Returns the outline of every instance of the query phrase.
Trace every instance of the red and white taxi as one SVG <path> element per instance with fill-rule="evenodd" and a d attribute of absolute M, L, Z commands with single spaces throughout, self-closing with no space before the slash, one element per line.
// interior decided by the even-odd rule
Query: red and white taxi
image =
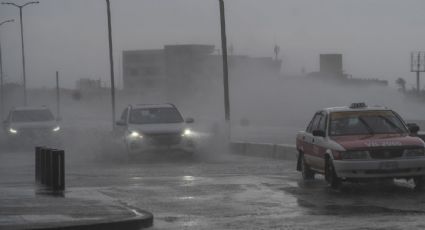
<path fill-rule="evenodd" d="M 369 107 L 362 103 L 354 103 L 347 107 L 327 108 L 316 112 L 313 118 L 305 131 L 301 131 L 297 134 L 296 145 L 298 152 L 297 170 L 302 172 L 303 179 L 313 179 L 316 173 L 324 174 L 327 182 L 334 188 L 340 187 L 342 181 L 359 181 L 374 178 L 398 178 L 413 179 L 416 188 L 423 188 L 425 183 L 425 144 L 422 139 L 415 136 L 420 128 L 415 124 L 406 124 L 398 114 L 392 110 L 384 107 Z"/>

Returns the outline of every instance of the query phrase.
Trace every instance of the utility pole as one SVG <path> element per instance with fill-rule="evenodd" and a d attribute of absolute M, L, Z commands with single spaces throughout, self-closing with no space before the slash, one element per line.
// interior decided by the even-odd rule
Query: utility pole
<path fill-rule="evenodd" d="M 59 78 L 59 73 L 60 72 L 56 71 L 56 100 L 57 98 L 56 102 L 56 106 L 57 110 L 56 116 L 57 120 L 60 120 L 61 119 L 60 110 L 60 95 Z"/>
<path fill-rule="evenodd" d="M 420 58 L 421 60 L 420 52 L 418 52 L 417 57 L 417 80 L 416 78 L 417 82 L 417 92 L 419 96 L 420 90 L 420 65 L 421 61 Z"/>
<path fill-rule="evenodd" d="M 417 94 L 418 95 L 420 95 L 420 72 L 425 72 L 425 52 L 423 51 L 418 51 L 416 52 L 412 52 L 411 55 L 411 72 L 416 72 L 416 82 L 417 88 L 416 86 Z"/>
<path fill-rule="evenodd" d="M 230 109 L 229 92 L 228 71 L 228 64 L 227 45 L 226 30 L 225 15 L 224 2 L 223 0 L 219 0 L 220 12 L 221 34 L 222 51 L 223 71 L 223 78 L 224 96 L 225 118 L 226 124 L 227 122 L 230 127 Z"/>
<path fill-rule="evenodd" d="M 115 128 L 115 91 L 114 72 L 113 53 L 112 36 L 111 21 L 110 2 L 109 0 L 106 0 L 107 6 L 107 12 L 108 28 L 109 48 L 110 69 L 111 92 L 112 115 L 112 126 L 114 130 Z"/>
<path fill-rule="evenodd" d="M 1 40 L 1 36 L 0 38 L 0 115 L 1 123 L 4 119 L 4 95 L 5 97 L 4 90 L 4 83 L 3 66 L 2 57 Z M 14 22 L 14 20 L 12 18 L 11 20 L 7 20 L 0 23 L 0 26 L 8 22 Z"/>
<path fill-rule="evenodd" d="M 32 2 L 28 2 L 22 5 L 18 5 L 14 3 L 8 2 L 2 2 L 2 4 L 6 5 L 10 5 L 19 8 L 20 15 L 20 19 L 21 37 L 21 44 L 22 58 L 23 76 L 23 80 L 24 98 L 24 103 L 25 107 L 27 104 L 27 100 L 26 81 L 26 77 L 25 58 L 24 45 L 23 28 L 22 11 L 23 7 L 24 7 L 31 4 L 37 4 L 40 2 L 36 1 L 30 1 Z"/>

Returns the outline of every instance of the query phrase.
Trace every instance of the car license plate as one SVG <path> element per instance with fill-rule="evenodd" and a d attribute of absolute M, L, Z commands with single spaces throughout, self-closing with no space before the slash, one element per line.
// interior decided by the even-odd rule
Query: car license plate
<path fill-rule="evenodd" d="M 393 169 L 397 169 L 398 167 L 398 162 L 392 161 L 388 161 L 390 162 L 384 162 L 380 163 L 380 169 L 389 170 Z"/>

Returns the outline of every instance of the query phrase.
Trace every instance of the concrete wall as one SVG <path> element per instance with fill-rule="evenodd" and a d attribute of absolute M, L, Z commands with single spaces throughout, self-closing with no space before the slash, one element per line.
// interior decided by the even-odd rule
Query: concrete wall
<path fill-rule="evenodd" d="M 230 148 L 233 153 L 250 156 L 273 158 L 289 160 L 296 160 L 297 153 L 296 149 L 294 145 L 282 144 L 258 143 L 237 142 L 233 142 L 230 144 Z"/>

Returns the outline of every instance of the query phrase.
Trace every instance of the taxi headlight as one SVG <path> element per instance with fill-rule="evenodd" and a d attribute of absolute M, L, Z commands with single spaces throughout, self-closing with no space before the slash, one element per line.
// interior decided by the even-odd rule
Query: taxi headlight
<path fill-rule="evenodd" d="M 139 132 L 135 131 L 130 131 L 130 135 L 129 136 L 133 138 L 143 138 L 143 137 Z"/>
<path fill-rule="evenodd" d="M 341 152 L 341 159 L 345 160 L 358 159 L 367 159 L 369 154 L 369 152 L 367 151 L 344 151 L 346 152 Z"/>
<path fill-rule="evenodd" d="M 55 132 L 56 132 L 60 130 L 60 126 L 56 126 L 56 127 L 51 130 Z"/>
<path fill-rule="evenodd" d="M 10 127 L 9 132 L 13 134 L 17 134 L 17 130 L 12 128 L 11 129 Z"/>
<path fill-rule="evenodd" d="M 421 148 L 417 149 L 408 149 L 404 150 L 404 156 L 407 157 L 414 157 L 425 156 L 424 148 Z"/>

